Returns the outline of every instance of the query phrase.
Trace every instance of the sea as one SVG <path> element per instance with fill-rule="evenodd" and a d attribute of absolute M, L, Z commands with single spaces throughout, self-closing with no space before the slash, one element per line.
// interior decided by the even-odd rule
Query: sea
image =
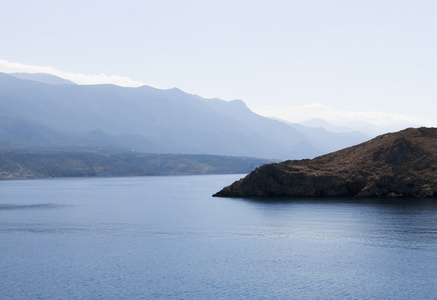
<path fill-rule="evenodd" d="M 271 199 L 215 198 L 210 195 L 245 175 L 227 175 L 103 178 L 65 178 L 0 181 L 0 299 L 304 299 L 437 299 L 437 199 L 393 199 L 281 198 Z"/>

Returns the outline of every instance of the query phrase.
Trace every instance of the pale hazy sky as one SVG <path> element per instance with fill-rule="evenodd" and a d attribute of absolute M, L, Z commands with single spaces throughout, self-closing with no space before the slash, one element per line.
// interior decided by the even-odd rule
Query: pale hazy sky
<path fill-rule="evenodd" d="M 228 100 L 241 99 L 255 112 L 265 115 L 273 115 L 294 122 L 313 117 L 323 117 L 332 122 L 365 120 L 377 124 L 398 123 L 402 120 L 422 125 L 437 125 L 437 1 L 376 1 L 320 1 L 238 1 L 130 0 L 116 1 L 2 0 L 0 6 L 0 72 L 50 72 L 84 83 L 113 82 L 121 85 L 144 84 L 160 88 L 177 87 L 189 93 Z"/>

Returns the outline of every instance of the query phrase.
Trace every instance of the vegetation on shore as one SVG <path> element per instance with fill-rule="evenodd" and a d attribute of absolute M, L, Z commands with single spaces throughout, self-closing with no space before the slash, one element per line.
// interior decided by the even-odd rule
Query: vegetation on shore
<path fill-rule="evenodd" d="M 54 151 L 40 150 L 42 151 L 19 150 L 21 151 L 6 151 L 0 152 L 0 179 L 59 177 L 82 177 L 105 176 L 136 176 L 159 175 L 183 175 L 206 174 L 247 173 L 259 166 L 270 161 L 263 159 L 244 157 L 205 155 L 167 154 L 152 154 L 131 152 L 113 153 Z"/>

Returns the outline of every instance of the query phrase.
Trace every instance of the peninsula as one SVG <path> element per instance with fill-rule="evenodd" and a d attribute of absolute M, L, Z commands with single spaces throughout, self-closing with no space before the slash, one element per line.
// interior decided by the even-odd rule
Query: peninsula
<path fill-rule="evenodd" d="M 257 168 L 245 177 L 224 188 L 212 196 L 221 197 L 352 197 L 358 198 L 371 197 L 437 197 L 437 128 L 422 128 L 409 128 L 398 132 L 381 135 L 364 143 L 312 159 L 292 160 L 276 163 L 265 164 Z"/>

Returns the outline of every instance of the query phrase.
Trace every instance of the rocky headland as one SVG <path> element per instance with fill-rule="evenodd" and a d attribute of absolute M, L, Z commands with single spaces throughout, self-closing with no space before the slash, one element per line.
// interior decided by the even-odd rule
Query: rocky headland
<path fill-rule="evenodd" d="M 212 196 L 221 197 L 325 197 L 353 197 L 357 198 L 372 197 L 437 197 L 437 128 L 422 128 L 409 128 L 398 132 L 381 135 L 367 142 L 312 159 L 287 161 L 262 165 L 243 178 L 224 188 Z"/>

